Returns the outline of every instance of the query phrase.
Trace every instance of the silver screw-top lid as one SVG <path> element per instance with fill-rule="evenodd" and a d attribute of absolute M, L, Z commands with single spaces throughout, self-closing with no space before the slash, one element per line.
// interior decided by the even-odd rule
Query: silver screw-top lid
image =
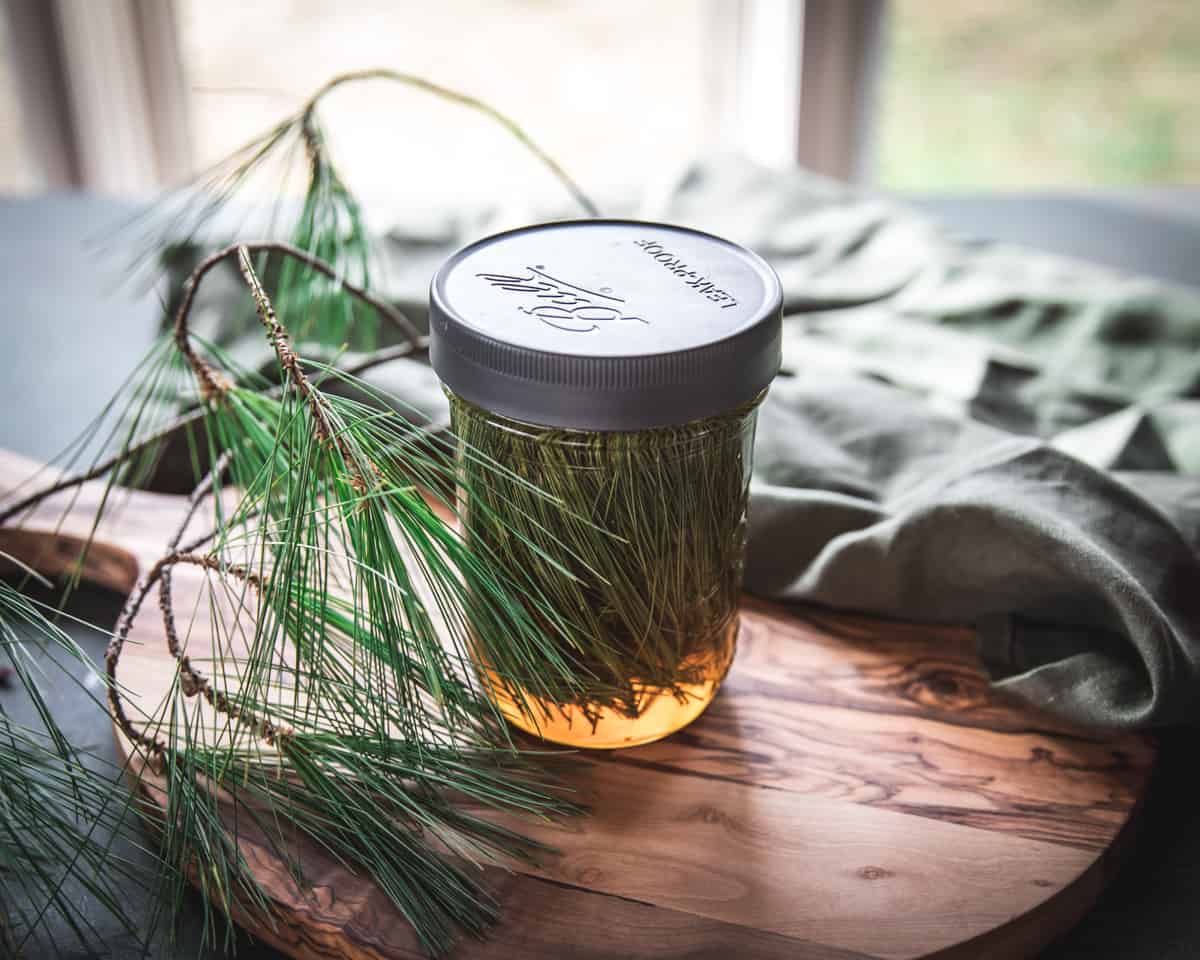
<path fill-rule="evenodd" d="M 762 258 L 739 245 L 699 231 L 665 224 L 620 220 L 587 220 L 548 223 L 518 229 L 480 240 L 455 253 L 438 271 L 430 288 L 430 361 L 444 384 L 463 399 L 498 414 L 529 423 L 593 430 L 635 430 L 679 424 L 729 411 L 755 399 L 779 370 L 782 295 L 778 277 Z"/>

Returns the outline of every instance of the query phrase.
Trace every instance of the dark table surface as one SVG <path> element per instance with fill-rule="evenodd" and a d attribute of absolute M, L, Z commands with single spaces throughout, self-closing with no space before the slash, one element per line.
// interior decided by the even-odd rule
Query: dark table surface
<path fill-rule="evenodd" d="M 0 198 L 0 287 L 5 301 L 0 342 L 0 446 L 46 460 L 62 450 L 106 401 L 150 343 L 162 309 L 155 292 L 121 281 L 131 253 L 111 229 L 131 208 L 117 201 L 86 195 L 55 195 L 35 198 Z M 1175 729 L 1161 733 L 1161 758 L 1134 847 L 1104 897 L 1078 927 L 1044 952 L 1042 960 L 1194 959 L 1200 957 L 1200 910 L 1194 905 L 1200 885 L 1200 806 L 1193 800 L 1191 757 L 1195 734 Z M 1200 191 L 1182 191 L 1138 196 L 1106 197 L 1060 193 L 910 197 L 911 201 L 963 233 L 1015 242 L 1176 282 L 1200 286 Z M 111 750 L 101 708 L 63 690 L 49 693 L 56 714 L 69 736 Z M 122 598 L 88 589 L 74 599 L 74 613 L 103 627 L 112 626 Z M 179 942 L 159 948 L 162 957 L 197 958 L 198 914 L 193 905 L 182 919 Z M 106 638 L 101 632 L 72 627 L 77 639 L 99 660 Z M 237 956 L 257 960 L 281 956 L 267 947 L 239 941 Z M 114 956 L 133 958 L 137 950 L 117 940 Z M 22 713 L 15 693 L 2 693 L 5 708 Z"/>

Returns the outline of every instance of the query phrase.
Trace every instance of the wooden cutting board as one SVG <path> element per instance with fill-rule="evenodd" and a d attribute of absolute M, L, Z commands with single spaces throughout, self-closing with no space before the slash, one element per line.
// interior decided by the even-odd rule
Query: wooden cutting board
<path fill-rule="evenodd" d="M 595 808 L 592 816 L 532 831 L 563 851 L 534 871 L 487 871 L 504 917 L 487 943 L 463 942 L 452 956 L 464 958 L 757 957 L 808 960 L 894 960 L 922 957 L 1012 960 L 1030 956 L 1077 921 L 1099 895 L 1128 839 L 1156 754 L 1150 738 L 1075 729 L 990 690 L 967 630 L 879 621 L 745 599 L 737 660 L 717 700 L 696 723 L 663 742 L 573 761 L 569 776 Z M 277 927 L 252 931 L 294 958 L 395 958 L 421 955 L 404 921 L 373 886 L 310 845 L 300 852 L 311 890 L 299 891 L 282 863 L 243 829 L 239 839 L 247 860 L 280 909 Z M 85 577 L 123 593 L 162 553 L 183 512 L 184 498 L 133 492 L 101 524 Z M 55 575 L 74 562 L 102 489 L 90 484 L 73 500 L 57 497 L 27 519 L 22 530 L 0 530 L 0 547 Z M 152 706 L 167 687 L 174 662 L 164 646 L 157 604 L 150 600 L 135 625 L 119 677 L 132 696 Z M 11 490 L 36 468 L 30 461 L 0 451 L 0 491 Z M 175 581 L 177 610 L 199 586 L 180 572 Z M 200 616 L 188 644 L 207 644 Z"/>

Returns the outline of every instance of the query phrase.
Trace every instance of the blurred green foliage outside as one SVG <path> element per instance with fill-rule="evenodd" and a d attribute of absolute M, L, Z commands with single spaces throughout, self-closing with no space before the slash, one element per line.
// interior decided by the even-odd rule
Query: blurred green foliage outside
<path fill-rule="evenodd" d="M 879 85 L 874 180 L 889 188 L 919 190 L 1181 183 L 1200 184 L 1200 0 L 891 0 Z"/>

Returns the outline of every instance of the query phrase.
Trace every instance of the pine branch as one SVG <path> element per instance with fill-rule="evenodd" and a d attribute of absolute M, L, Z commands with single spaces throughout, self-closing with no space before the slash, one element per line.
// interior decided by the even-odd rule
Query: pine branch
<path fill-rule="evenodd" d="M 472 650 L 476 636 L 515 644 L 535 661 L 552 649 L 546 630 L 566 630 L 548 609 L 529 614 L 528 588 L 492 556 L 473 549 L 428 506 L 419 488 L 451 489 L 456 469 L 432 441 L 389 409 L 326 394 L 306 374 L 245 250 L 238 259 L 284 381 L 279 396 L 267 396 L 230 383 L 219 398 L 206 403 L 205 429 L 212 450 L 225 452 L 189 503 L 188 520 L 212 504 L 215 535 L 205 535 L 209 553 L 180 552 L 187 522 L 131 593 L 105 656 L 110 711 L 122 731 L 169 784 L 164 860 L 175 867 L 168 886 L 178 898 L 189 857 L 202 850 L 210 861 L 191 873 L 211 911 L 227 917 L 232 902 L 269 917 L 269 901 L 258 887 L 210 794 L 219 789 L 252 814 L 280 857 L 291 856 L 286 824 L 368 872 L 407 918 L 431 953 L 447 950 L 459 930 L 481 936 L 495 916 L 495 903 L 446 852 L 482 863 L 528 857 L 536 848 L 518 834 L 463 809 L 461 803 L 541 818 L 573 812 L 558 790 L 515 749 L 489 687 L 473 673 Z M 119 662 L 135 618 L 157 584 L 164 642 L 177 663 L 170 694 L 156 715 L 140 722 L 128 714 L 119 683 Z M 177 618 L 171 572 L 186 567 L 204 574 L 214 671 L 203 672 Z M 225 473 L 241 495 L 232 511 L 220 507 Z M 228 727 L 216 727 L 190 703 L 203 703 Z M 288 676 L 291 693 L 282 695 L 273 677 Z"/>
<path fill-rule="evenodd" d="M 157 256 L 163 248 L 204 244 L 204 236 L 222 213 L 246 197 L 258 202 L 265 191 L 274 196 L 268 229 L 270 236 L 288 237 L 292 246 L 333 265 L 341 276 L 370 289 L 375 258 L 361 203 L 336 166 L 318 114 L 327 94 L 355 83 L 385 81 L 423 92 L 481 115 L 496 124 L 554 176 L 587 216 L 599 216 L 597 207 L 567 172 L 517 123 L 482 100 L 401 71 L 374 68 L 334 77 L 304 102 L 298 110 L 174 195 L 166 198 L 142 218 L 161 222 L 161 229 L 151 229 L 148 255 Z M 299 344 L 331 346 L 349 342 L 357 349 L 372 350 L 382 343 L 371 317 L 354 316 L 344 299 L 332 295 L 327 278 L 301 275 L 292 263 L 285 263 L 273 286 L 280 309 L 291 318 L 290 327 Z M 298 212 L 289 207 L 288 177 L 303 158 L 306 182 L 303 202 Z M 282 181 L 260 186 L 259 181 L 277 175 L 282 164 Z M 244 329 L 238 326 L 230 335 L 239 335 Z"/>
<path fill-rule="evenodd" d="M 198 206 L 184 205 L 174 226 L 206 224 L 273 156 L 302 149 L 308 161 L 308 192 L 290 242 L 229 246 L 202 259 L 183 287 L 169 335 L 76 447 L 75 458 L 107 430 L 91 467 L 36 491 L 0 511 L 0 524 L 20 516 L 49 496 L 104 476 L 106 501 L 117 482 L 148 477 L 164 447 L 163 409 L 177 414 L 165 427 L 184 431 L 198 479 L 201 461 L 215 465 L 194 490 L 185 522 L 129 596 L 105 655 L 106 692 L 112 719 L 165 784 L 158 912 L 167 917 L 177 909 L 189 877 L 206 903 L 206 938 L 215 940 L 236 905 L 271 922 L 271 903 L 240 854 L 237 822 L 253 822 L 279 857 L 292 863 L 292 837 L 303 835 L 374 878 L 432 954 L 448 949 L 458 932 L 482 936 L 497 906 L 458 862 L 502 862 L 535 854 L 536 844 L 472 811 L 477 807 L 535 818 L 557 817 L 577 809 L 515 746 L 492 695 L 506 677 L 474 669 L 475 646 L 485 643 L 523 676 L 538 669 L 554 689 L 575 689 L 581 679 L 556 642 L 574 633 L 536 583 L 486 544 L 468 542 L 425 501 L 422 490 L 442 497 L 441 508 L 454 516 L 455 447 L 473 464 L 472 482 L 485 482 L 494 470 L 540 515 L 545 495 L 457 441 L 428 436 L 392 411 L 375 392 L 345 370 L 302 360 L 255 271 L 252 254 L 281 262 L 277 286 L 285 314 L 297 316 L 301 340 L 339 347 L 351 333 L 372 344 L 375 330 L 352 311 L 356 302 L 390 324 L 405 342 L 354 365 L 353 373 L 424 348 L 425 340 L 407 319 L 370 290 L 370 247 L 358 203 L 333 166 L 316 111 L 321 98 L 342 84 L 379 78 L 423 90 L 489 116 L 529 149 L 592 216 L 597 212 L 573 180 L 514 123 L 482 102 L 398 71 L 373 70 L 337 77 L 214 176 Z M 279 386 L 235 367 L 217 346 L 194 336 L 189 321 L 202 280 L 234 253 L 278 362 Z M 119 663 L 133 624 L 157 585 L 164 646 L 177 662 L 167 697 L 151 715 L 132 717 L 118 684 Z M 176 571 L 200 580 L 196 616 L 206 615 L 211 651 L 188 649 L 192 626 L 178 616 Z M 551 531 L 543 531 L 525 552 L 564 574 Z M 353 387 L 361 401 L 325 393 L 325 381 Z M 210 531 L 185 541 L 189 524 L 205 515 Z M 230 823 L 225 804 L 240 812 Z M 179 417 L 180 404 L 199 401 Z"/>
<path fill-rule="evenodd" d="M 79 889 L 128 934 L 139 940 L 139 925 L 128 911 L 129 892 L 147 888 L 148 878 L 117 853 L 116 841 L 131 837 L 131 802 L 121 771 L 72 746 L 56 724 L 35 676 L 48 673 L 61 683 L 77 683 L 82 696 L 91 696 L 86 685 L 69 676 L 69 666 L 92 668 L 83 651 L 32 602 L 6 583 L 0 583 L 0 649 L 37 718 L 37 727 L 22 726 L 5 710 L 0 710 L 0 888 L 0 928 L 6 932 L 8 953 L 16 957 L 35 943 L 41 948 L 61 949 L 64 945 L 51 926 L 61 926 L 80 949 L 90 951 L 102 947 L 102 937 L 79 902 Z M 22 639 L 18 628 L 30 635 Z"/>

